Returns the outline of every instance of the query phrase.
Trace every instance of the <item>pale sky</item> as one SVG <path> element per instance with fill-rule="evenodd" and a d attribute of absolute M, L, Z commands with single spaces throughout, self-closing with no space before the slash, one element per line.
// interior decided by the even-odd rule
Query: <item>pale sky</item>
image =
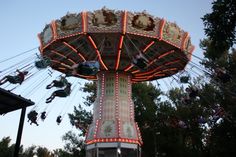
<path fill-rule="evenodd" d="M 191 37 L 192 43 L 196 48 L 194 52 L 195 55 L 202 57 L 201 49 L 199 47 L 199 41 L 205 37 L 201 18 L 207 13 L 211 13 L 211 4 L 212 0 L 49 0 L 34 1 L 30 0 L 2 0 L 0 3 L 0 17 L 1 21 L 0 38 L 0 61 L 39 46 L 37 34 L 41 32 L 45 26 L 53 20 L 58 19 L 63 16 L 68 12 L 73 13 L 78 13 L 86 10 L 91 11 L 99 9 L 105 6 L 110 9 L 134 11 L 141 11 L 145 10 L 152 15 L 157 17 L 164 18 L 168 21 L 178 23 L 176 24 L 189 33 Z M 26 147 L 33 145 L 32 144 L 46 147 L 50 149 L 60 148 L 64 145 L 61 138 L 66 132 L 72 129 L 73 131 L 78 132 L 77 130 L 70 125 L 67 116 L 64 117 L 62 124 L 58 126 L 55 121 L 56 117 L 61 113 L 65 114 L 73 111 L 73 106 L 83 102 L 82 98 L 80 97 L 85 95 L 79 91 L 79 86 L 76 86 L 73 91 L 73 98 L 63 99 L 57 98 L 48 108 L 50 112 L 45 122 L 40 122 L 40 126 L 30 125 L 25 121 L 21 144 L 22 144 Z M 6 136 L 10 136 L 15 143 L 20 115 L 20 111 L 16 111 L 0 117 L 0 139 Z M 41 98 L 47 97 L 54 90 L 48 91 L 44 88 L 32 94 L 25 93 L 26 88 L 28 91 L 27 82 L 15 93 L 26 96 L 36 102 L 37 108 L 41 111 L 47 106 Z M 4 64 L 0 64 L 0 71 L 10 66 L 6 63 Z M 84 81 L 79 79 L 71 79 L 72 82 L 79 82 L 84 83 Z M 47 72 L 41 75 L 37 75 L 36 80 L 44 76 Z M 49 78 L 45 84 L 46 85 L 54 78 Z M 37 49 L 31 52 L 31 54 L 38 53 Z M 22 56 L 18 61 L 22 60 L 27 56 Z M 18 62 L 16 60 L 11 62 Z M 57 73 L 53 76 L 56 77 Z M 30 107 L 27 112 L 31 109 Z"/>

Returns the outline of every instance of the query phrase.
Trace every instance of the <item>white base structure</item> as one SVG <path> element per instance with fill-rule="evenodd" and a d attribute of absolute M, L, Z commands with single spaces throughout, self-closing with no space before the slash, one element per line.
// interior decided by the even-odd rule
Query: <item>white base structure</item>
<path fill-rule="evenodd" d="M 131 96 L 131 80 L 130 75 L 125 73 L 111 72 L 101 72 L 98 74 L 97 91 L 97 97 L 94 105 L 94 109 L 93 122 L 90 126 L 86 139 L 87 147 L 86 146 L 87 153 L 86 157 L 112 157 L 116 157 L 120 155 L 129 157 L 138 157 L 140 153 L 140 146 L 142 142 L 138 126 L 134 119 L 134 105 Z"/>

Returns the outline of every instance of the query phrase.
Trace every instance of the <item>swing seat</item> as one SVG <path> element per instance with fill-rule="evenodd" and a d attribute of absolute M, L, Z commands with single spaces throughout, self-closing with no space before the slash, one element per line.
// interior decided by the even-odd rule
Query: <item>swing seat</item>
<path fill-rule="evenodd" d="M 69 82 L 68 85 L 65 89 L 55 91 L 54 94 L 55 92 L 55 96 L 61 97 L 65 97 L 69 96 L 71 92 L 71 87 L 70 89 L 71 85 Z"/>
<path fill-rule="evenodd" d="M 198 96 L 198 90 L 192 90 L 189 95 L 190 98 L 194 98 Z"/>
<path fill-rule="evenodd" d="M 75 127 L 78 129 L 82 130 L 82 126 L 79 122 L 75 122 Z"/>
<path fill-rule="evenodd" d="M 55 95 L 59 97 L 66 97 L 71 94 L 68 94 L 70 93 L 63 91 L 65 90 L 57 90 L 56 92 L 55 90 Z"/>
<path fill-rule="evenodd" d="M 133 60 L 133 64 L 139 68 L 140 70 L 144 70 L 147 66 L 148 65 L 145 59 L 143 58 L 137 58 Z"/>
<path fill-rule="evenodd" d="M 96 75 L 99 69 L 99 63 L 96 61 L 87 61 L 85 62 L 84 62 L 79 65 L 77 70 L 78 74 L 89 76 L 94 75 Z"/>
<path fill-rule="evenodd" d="M 42 112 L 40 117 L 42 120 L 46 119 L 46 112 L 44 112 L 46 111 Z"/>
<path fill-rule="evenodd" d="M 178 123 L 179 127 L 184 129 L 188 128 L 187 127 L 186 123 L 180 120 Z"/>
<path fill-rule="evenodd" d="M 44 119 L 42 120 L 46 119 L 46 115 L 41 115 L 41 119 Z"/>
<path fill-rule="evenodd" d="M 180 77 L 180 82 L 183 83 L 188 83 L 189 79 L 190 79 L 189 76 L 184 76 Z"/>
<path fill-rule="evenodd" d="M 55 87 L 61 88 L 65 86 L 67 86 L 65 85 L 69 82 L 58 80 L 60 81 L 54 80 L 53 82 Z"/>
<path fill-rule="evenodd" d="M 38 113 L 35 111 L 31 111 L 30 114 L 29 112 L 27 116 L 28 118 L 31 122 L 32 123 L 36 123 Z"/>
<path fill-rule="evenodd" d="M 12 76 L 8 75 L 10 76 L 6 76 L 7 80 L 11 83 L 14 84 L 21 83 L 22 82 L 19 76 Z"/>
<path fill-rule="evenodd" d="M 198 123 L 203 124 L 207 123 L 207 120 L 204 118 L 202 117 L 198 119 Z"/>
<path fill-rule="evenodd" d="M 230 75 L 226 74 L 223 74 L 220 76 L 217 77 L 223 82 L 221 83 L 226 83 L 230 81 L 231 79 Z"/>
<path fill-rule="evenodd" d="M 57 123 L 60 124 L 62 120 L 62 117 L 60 116 L 58 116 L 56 120 Z"/>
<path fill-rule="evenodd" d="M 44 69 L 48 67 L 51 63 L 50 59 L 48 58 L 44 58 L 46 59 L 42 59 L 35 62 L 35 66 L 39 69 Z"/>

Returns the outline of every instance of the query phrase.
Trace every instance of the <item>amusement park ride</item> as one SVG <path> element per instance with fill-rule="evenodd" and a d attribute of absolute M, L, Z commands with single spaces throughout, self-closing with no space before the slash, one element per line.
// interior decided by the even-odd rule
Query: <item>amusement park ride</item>
<path fill-rule="evenodd" d="M 92 12 L 82 12 L 78 14 L 68 14 L 63 17 L 48 24 L 38 36 L 40 43 L 40 59 L 35 64 L 36 68 L 43 69 L 49 67 L 62 73 L 69 77 L 76 77 L 88 80 L 95 80 L 97 84 L 97 96 L 93 108 L 93 121 L 88 129 L 86 137 L 86 157 L 92 157 L 102 156 L 107 157 L 123 156 L 132 157 L 141 156 L 141 150 L 142 140 L 138 125 L 135 121 L 134 112 L 134 105 L 131 95 L 132 94 L 131 87 L 133 83 L 155 80 L 171 76 L 183 70 L 191 58 L 194 47 L 191 43 L 189 34 L 175 24 L 151 15 L 145 12 L 114 11 L 105 8 Z M 51 103 L 56 96 L 63 97 L 69 96 L 71 91 L 70 88 L 71 84 L 65 81 L 63 82 L 53 82 L 47 86 L 48 89 L 54 86 L 59 86 L 63 89 L 58 92 L 54 92 L 46 101 L 46 103 Z"/>
<path fill-rule="evenodd" d="M 142 141 L 139 128 L 134 118 L 134 105 L 131 96 L 131 87 L 132 83 L 154 80 L 170 76 L 183 70 L 191 57 L 194 47 L 191 43 L 190 38 L 188 33 L 182 30 L 174 23 L 152 16 L 145 12 L 134 13 L 126 11 L 119 11 L 109 10 L 104 8 L 93 12 L 82 12 L 78 14 L 68 14 L 60 19 L 53 21 L 44 28 L 43 32 L 38 35 L 41 44 L 40 48 L 41 56 L 50 60 L 50 66 L 54 69 L 69 76 L 77 77 L 97 81 L 97 97 L 94 104 L 93 115 L 93 121 L 88 130 L 86 137 L 86 145 L 87 157 L 93 157 L 99 155 L 107 156 L 111 157 L 119 155 L 119 153 L 128 154 L 127 156 L 139 156 Z"/>

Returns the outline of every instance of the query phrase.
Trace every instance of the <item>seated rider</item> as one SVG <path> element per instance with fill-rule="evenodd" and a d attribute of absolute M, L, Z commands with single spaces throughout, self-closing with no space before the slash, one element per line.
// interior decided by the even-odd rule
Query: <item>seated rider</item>
<path fill-rule="evenodd" d="M 68 83 L 67 79 L 63 76 L 62 77 L 61 75 L 59 80 L 53 80 L 50 84 L 46 86 L 46 89 L 51 89 L 52 87 L 56 87 L 61 88 L 67 85 Z"/>
<path fill-rule="evenodd" d="M 195 87 L 188 87 L 184 90 L 186 91 L 185 95 L 181 98 L 181 102 L 185 104 L 189 104 L 193 101 L 191 100 L 197 97 L 199 92 L 197 88 Z"/>
<path fill-rule="evenodd" d="M 45 69 L 46 68 L 51 64 L 51 60 L 47 57 L 38 57 L 41 59 L 37 61 L 35 61 L 35 64 L 36 68 L 41 69 Z"/>
<path fill-rule="evenodd" d="M 0 81 L 0 85 L 5 84 L 3 83 L 9 82 L 13 84 L 18 84 L 16 83 L 22 84 L 23 80 L 24 82 L 25 77 L 28 73 L 28 71 L 24 71 L 22 72 L 17 69 L 16 71 L 18 74 L 14 76 L 8 75 L 1 79 Z"/>
<path fill-rule="evenodd" d="M 216 115 L 222 117 L 225 113 L 225 111 L 223 107 L 217 106 L 214 110 L 214 115 Z"/>
<path fill-rule="evenodd" d="M 225 111 L 223 107 L 220 107 L 220 105 L 218 103 L 215 108 L 213 110 L 213 115 L 210 116 L 210 122 L 211 124 L 215 124 L 219 119 L 224 117 L 225 115 Z"/>
<path fill-rule="evenodd" d="M 139 54 L 134 57 L 136 58 L 133 58 L 133 64 L 137 66 L 138 68 L 142 69 L 142 70 L 146 68 L 148 64 L 148 61 L 142 53 L 139 53 Z"/>
<path fill-rule="evenodd" d="M 190 79 L 190 77 L 188 76 L 184 76 L 180 77 L 180 82 L 183 83 L 188 83 Z"/>
<path fill-rule="evenodd" d="M 172 117 L 170 120 L 170 122 L 169 122 L 171 127 L 175 128 L 178 127 L 178 119 L 176 117 Z"/>
<path fill-rule="evenodd" d="M 202 116 L 201 116 L 197 119 L 198 123 L 203 124 L 207 123 L 207 120 Z"/>
<path fill-rule="evenodd" d="M 43 122 L 46 118 L 46 111 L 45 111 L 43 112 L 42 112 L 40 117 L 42 120 Z"/>
<path fill-rule="evenodd" d="M 28 123 L 30 120 L 30 125 L 33 123 L 37 125 L 38 127 L 37 118 L 38 113 L 34 110 L 33 110 L 29 112 L 27 116 L 28 118 Z"/>
<path fill-rule="evenodd" d="M 186 123 L 184 121 L 180 120 L 178 122 L 178 126 L 181 128 L 186 129 L 187 127 Z"/>
<path fill-rule="evenodd" d="M 182 98 L 181 96 L 181 102 L 184 104 L 190 104 L 191 102 L 191 98 L 190 100 L 189 94 L 185 94 Z"/>
<path fill-rule="evenodd" d="M 57 124 L 59 125 L 61 122 L 62 121 L 62 117 L 59 115 L 56 120 Z"/>
<path fill-rule="evenodd" d="M 220 80 L 221 82 L 226 83 L 230 81 L 231 79 L 230 75 L 226 72 L 227 71 L 220 68 L 216 68 L 215 71 L 216 78 Z"/>
<path fill-rule="evenodd" d="M 74 124 L 76 128 L 82 130 L 86 130 L 88 126 L 87 123 L 86 123 L 83 121 L 75 120 Z"/>
<path fill-rule="evenodd" d="M 72 68 L 73 71 L 72 72 L 73 75 L 77 74 L 84 75 L 94 75 L 98 72 L 99 68 L 99 63 L 96 61 L 87 61 L 77 64 L 73 65 Z"/>
<path fill-rule="evenodd" d="M 189 98 L 193 99 L 197 97 L 199 92 L 197 88 L 192 86 L 191 87 L 187 87 L 186 90 L 186 91 L 188 94 Z"/>
<path fill-rule="evenodd" d="M 71 91 L 71 83 L 68 83 L 65 87 L 64 89 L 57 90 L 52 93 L 50 97 L 46 99 L 46 103 L 50 103 L 56 96 L 61 97 L 66 97 L 70 95 Z"/>
<path fill-rule="evenodd" d="M 82 126 L 78 120 L 77 119 L 74 123 L 75 127 L 80 129 L 81 130 L 82 130 Z"/>

